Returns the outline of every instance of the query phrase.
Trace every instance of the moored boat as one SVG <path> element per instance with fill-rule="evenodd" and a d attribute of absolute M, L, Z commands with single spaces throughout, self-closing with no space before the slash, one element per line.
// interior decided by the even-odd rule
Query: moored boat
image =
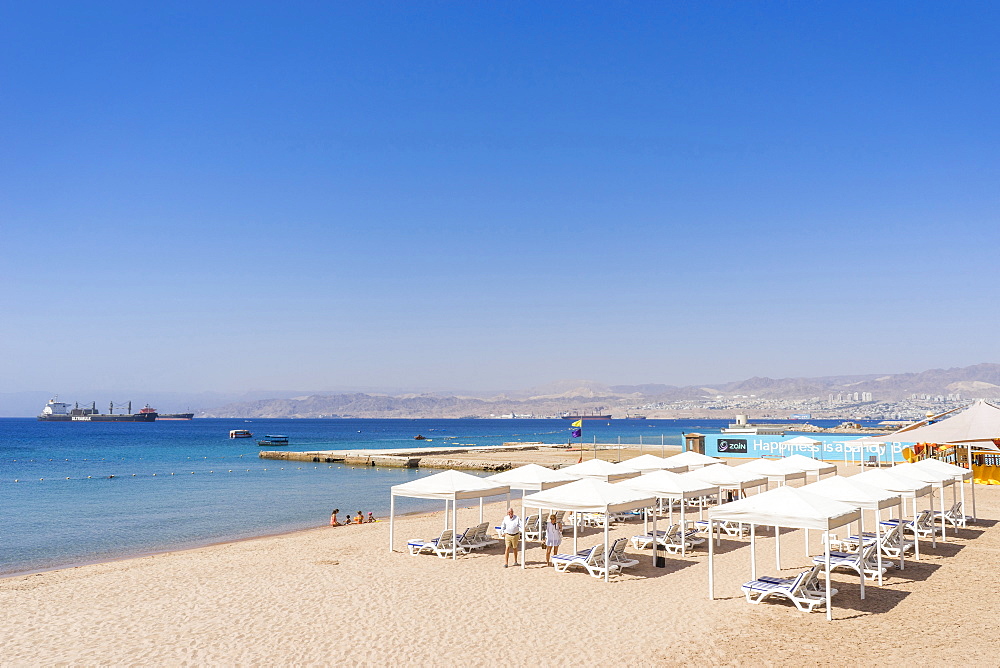
<path fill-rule="evenodd" d="M 287 436 L 281 435 L 266 435 L 264 438 L 258 441 L 258 446 L 289 446 L 289 440 Z"/>
<path fill-rule="evenodd" d="M 250 438 L 254 435 L 248 430 L 244 429 L 234 429 L 229 432 L 229 439 L 242 438 Z"/>

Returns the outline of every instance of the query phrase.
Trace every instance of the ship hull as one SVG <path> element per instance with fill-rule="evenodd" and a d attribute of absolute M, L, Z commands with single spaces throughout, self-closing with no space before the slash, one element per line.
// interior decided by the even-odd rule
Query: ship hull
<path fill-rule="evenodd" d="M 168 420 L 189 420 L 193 419 L 193 413 L 185 413 L 181 414 L 157 414 L 156 421 Z"/>
<path fill-rule="evenodd" d="M 561 419 L 576 420 L 609 420 L 613 417 L 609 414 L 607 415 L 563 415 Z"/>
<path fill-rule="evenodd" d="M 157 419 L 157 415 L 154 413 L 150 414 L 126 414 L 120 415 L 100 414 L 80 415 L 76 416 L 66 415 L 41 415 L 37 417 L 38 421 L 82 422 L 152 422 Z"/>

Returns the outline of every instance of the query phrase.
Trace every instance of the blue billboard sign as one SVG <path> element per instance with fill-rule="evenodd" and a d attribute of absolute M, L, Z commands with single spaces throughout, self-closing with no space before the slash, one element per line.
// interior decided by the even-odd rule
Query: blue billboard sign
<path fill-rule="evenodd" d="M 828 461 L 858 461 L 875 456 L 879 462 L 903 462 L 902 450 L 908 445 L 901 443 L 877 443 L 858 441 L 864 437 L 856 434 L 823 434 L 793 435 L 707 434 L 705 438 L 705 454 L 710 456 L 754 459 L 761 458 L 774 458 L 797 454 Z"/>

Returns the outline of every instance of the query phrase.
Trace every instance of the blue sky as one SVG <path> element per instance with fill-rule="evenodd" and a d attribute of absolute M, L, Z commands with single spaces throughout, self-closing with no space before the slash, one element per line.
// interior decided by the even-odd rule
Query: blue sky
<path fill-rule="evenodd" d="M 589 378 L 613 384 L 722 382 L 760 374 L 775 377 L 912 371 L 998 360 L 995 255 L 998 244 L 998 7 L 989 3 L 642 3 L 332 2 L 98 3 L 0 3 L 0 383 L 7 391 L 127 388 L 170 391 L 359 388 L 496 389 L 529 387 L 562 378 Z"/>

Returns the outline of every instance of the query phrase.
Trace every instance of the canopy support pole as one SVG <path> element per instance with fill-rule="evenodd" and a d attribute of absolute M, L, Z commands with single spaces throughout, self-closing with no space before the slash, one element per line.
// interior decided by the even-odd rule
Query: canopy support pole
<path fill-rule="evenodd" d="M 832 602 L 831 583 L 830 552 L 830 533 L 828 528 L 825 532 L 825 556 L 825 579 L 826 601 L 826 617 L 828 621 L 832 621 L 832 611 L 831 606 Z"/>
<path fill-rule="evenodd" d="M 710 517 L 708 521 L 708 535 L 709 539 L 708 544 L 708 577 L 709 599 L 714 601 L 714 542 L 713 538 L 714 528 L 714 520 Z"/>
<path fill-rule="evenodd" d="M 390 516 L 389 539 L 389 549 L 391 553 L 393 550 L 394 526 L 395 502 L 395 494 L 390 493 Z"/>
<path fill-rule="evenodd" d="M 882 534 L 880 516 L 880 509 L 876 504 L 875 515 L 876 545 L 878 546 L 876 552 L 877 556 L 878 582 L 879 587 L 883 587 L 883 570 L 882 547 L 881 540 Z M 863 535 L 861 537 L 863 541 Z"/>
<path fill-rule="evenodd" d="M 457 560 L 458 546 L 457 523 L 457 498 L 452 500 L 452 516 L 453 538 L 453 561 Z"/>
<path fill-rule="evenodd" d="M 751 580 L 756 580 L 757 578 L 756 570 L 755 537 L 755 524 L 751 523 L 750 528 L 750 540 L 751 538 L 750 547 L 751 573 Z"/>
<path fill-rule="evenodd" d="M 779 573 L 781 569 L 780 554 L 780 528 L 777 526 L 774 527 L 775 535 L 775 550 L 776 567 Z"/>
<path fill-rule="evenodd" d="M 484 498 L 480 496 L 479 503 L 479 521 L 481 524 L 484 520 Z"/>
<path fill-rule="evenodd" d="M 686 556 L 686 532 L 685 505 L 682 494 L 680 515 L 681 527 L 681 552 L 682 556 Z M 655 531 L 655 524 L 654 527 L 654 536 L 656 536 Z M 654 546 L 656 545 L 655 538 L 654 540 Z"/>
<path fill-rule="evenodd" d="M 654 568 L 656 565 L 656 559 L 659 552 L 657 541 L 658 534 L 657 533 L 657 514 L 655 511 L 655 505 L 654 508 L 652 526 L 652 532 L 653 540 L 652 561 Z"/>
<path fill-rule="evenodd" d="M 608 507 L 605 507 L 604 538 L 604 553 L 605 583 L 609 582 L 609 577 L 611 565 L 609 558 L 609 511 Z M 655 546 L 655 540 L 654 542 L 654 548 Z"/>

